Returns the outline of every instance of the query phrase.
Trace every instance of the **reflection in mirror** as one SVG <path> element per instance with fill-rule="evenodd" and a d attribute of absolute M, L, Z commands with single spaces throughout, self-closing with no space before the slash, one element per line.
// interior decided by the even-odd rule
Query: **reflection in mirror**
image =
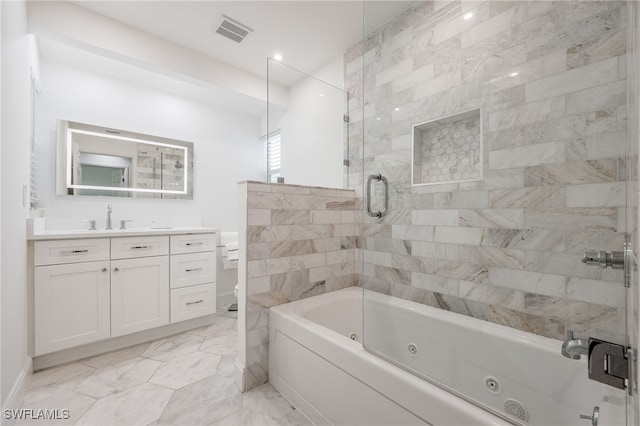
<path fill-rule="evenodd" d="M 192 198 L 193 178 L 193 143 L 67 121 L 59 121 L 58 138 L 59 142 L 58 165 L 58 194 L 77 195 L 95 195 L 146 198 Z"/>

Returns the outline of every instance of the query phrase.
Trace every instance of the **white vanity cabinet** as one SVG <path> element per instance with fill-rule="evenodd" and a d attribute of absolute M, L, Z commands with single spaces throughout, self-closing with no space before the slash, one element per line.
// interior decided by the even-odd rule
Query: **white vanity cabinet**
<path fill-rule="evenodd" d="M 42 355 L 98 341 L 121 336 L 215 313 L 216 301 L 216 233 L 199 233 L 189 234 L 161 235 L 135 235 L 116 237 L 36 240 L 33 245 L 34 261 L 34 318 L 35 356 Z"/>
<path fill-rule="evenodd" d="M 171 271 L 170 275 L 171 297 L 171 322 L 173 323 L 190 319 L 205 315 L 216 313 L 216 234 L 201 234 L 199 235 L 189 235 L 171 236 L 170 246 L 171 250 Z"/>
<path fill-rule="evenodd" d="M 111 336 L 115 337 L 140 331 L 164 325 L 169 323 L 169 283 L 168 236 L 111 238 Z"/>
<path fill-rule="evenodd" d="M 110 337 L 110 280 L 109 239 L 80 239 L 79 240 L 37 241 L 34 248 L 34 283 L 35 355 L 42 354 L 105 339 Z"/>

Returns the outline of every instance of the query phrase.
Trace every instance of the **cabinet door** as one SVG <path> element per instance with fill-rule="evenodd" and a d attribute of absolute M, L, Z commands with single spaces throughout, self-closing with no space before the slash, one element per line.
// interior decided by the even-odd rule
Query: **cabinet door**
<path fill-rule="evenodd" d="M 109 261 L 104 261 L 48 266 L 35 267 L 34 295 L 35 305 L 35 355 L 40 355 L 104 339 L 110 338 L 110 320 Z"/>
<path fill-rule="evenodd" d="M 168 256 L 116 260 L 111 262 L 111 335 L 114 337 L 149 329 L 169 323 L 169 283 Z"/>

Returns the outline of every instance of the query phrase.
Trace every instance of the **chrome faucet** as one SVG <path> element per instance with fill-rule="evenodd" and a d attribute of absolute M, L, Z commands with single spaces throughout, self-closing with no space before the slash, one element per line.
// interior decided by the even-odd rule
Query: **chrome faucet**
<path fill-rule="evenodd" d="M 573 331 L 567 329 L 566 335 L 567 339 L 563 342 L 561 350 L 562 355 L 568 358 L 576 360 L 580 359 L 582 355 L 588 355 L 589 351 L 589 341 L 586 339 L 574 339 Z"/>
<path fill-rule="evenodd" d="M 107 207 L 107 217 L 105 230 L 112 230 L 112 217 L 111 219 L 112 211 L 113 211 L 112 204 L 108 204 Z"/>

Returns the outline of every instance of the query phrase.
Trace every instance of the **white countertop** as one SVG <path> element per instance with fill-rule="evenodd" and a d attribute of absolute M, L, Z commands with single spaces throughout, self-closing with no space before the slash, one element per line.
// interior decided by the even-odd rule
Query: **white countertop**
<path fill-rule="evenodd" d="M 54 230 L 46 230 L 41 232 L 28 234 L 27 237 L 28 240 L 45 240 L 68 239 L 98 238 L 126 237 L 152 235 L 169 235 L 213 233 L 220 231 L 214 228 L 198 226 L 190 227 L 177 227 L 164 229 L 134 228 L 123 230 L 118 229 L 110 230 L 102 230 L 100 229 L 92 231 L 88 230 L 70 230 L 66 229 Z"/>

